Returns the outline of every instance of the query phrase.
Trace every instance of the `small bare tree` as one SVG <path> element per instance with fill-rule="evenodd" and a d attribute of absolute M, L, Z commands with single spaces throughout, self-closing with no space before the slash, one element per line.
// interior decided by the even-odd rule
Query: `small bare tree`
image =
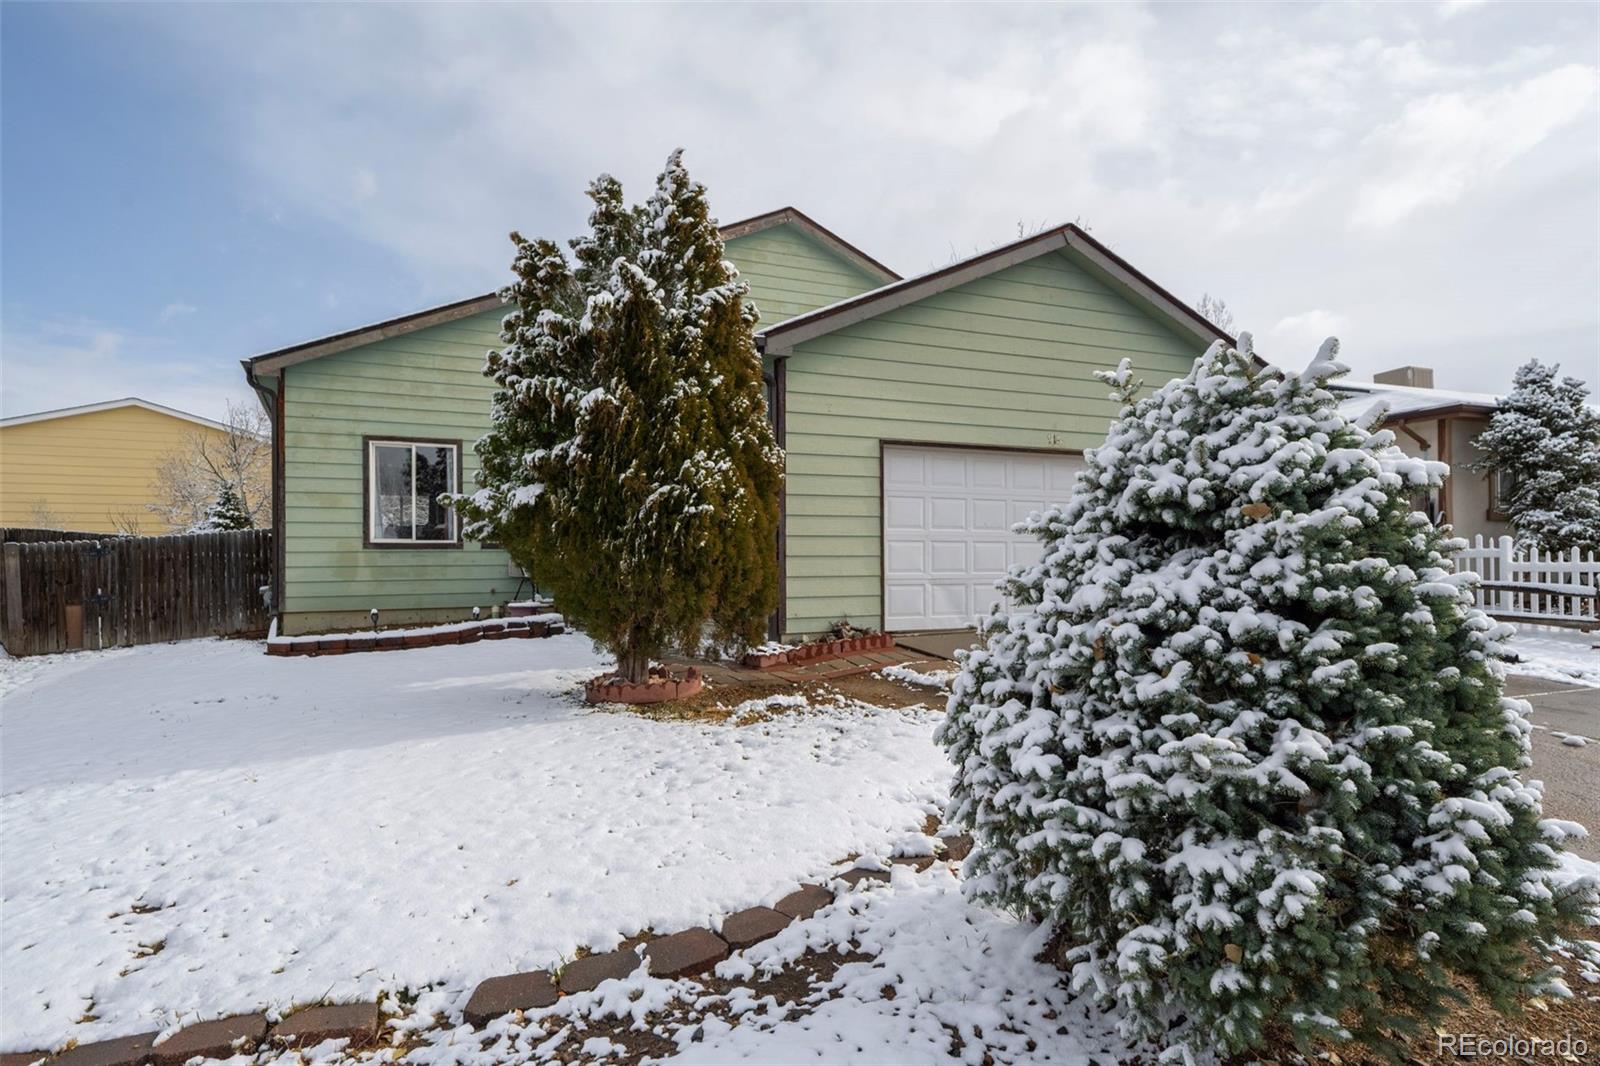
<path fill-rule="evenodd" d="M 1233 315 L 1222 298 L 1213 296 L 1205 292 L 1196 304 L 1196 310 L 1205 318 L 1220 330 L 1231 335 L 1234 333 L 1234 320 Z"/>
<path fill-rule="evenodd" d="M 54 530 L 66 529 L 62 520 L 44 497 L 36 499 L 31 505 L 30 516 L 31 528 Z"/>
<path fill-rule="evenodd" d="M 253 405 L 228 402 L 225 433 L 218 434 L 195 430 L 177 449 L 163 457 L 156 470 L 154 484 L 155 500 L 147 508 L 173 528 L 188 529 L 204 521 L 224 484 L 232 487 L 240 506 L 256 528 L 266 527 L 271 522 L 271 426 L 263 411 Z"/>

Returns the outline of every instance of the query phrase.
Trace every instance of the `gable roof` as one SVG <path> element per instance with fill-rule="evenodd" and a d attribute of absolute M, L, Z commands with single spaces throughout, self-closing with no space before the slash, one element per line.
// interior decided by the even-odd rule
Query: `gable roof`
<path fill-rule="evenodd" d="M 1208 342 L 1220 339 L 1233 346 L 1235 339 L 1167 291 L 1075 224 L 1069 223 L 986 251 L 915 277 L 904 279 L 775 324 L 759 333 L 758 340 L 768 354 L 785 354 L 801 343 L 1038 257 L 1068 248 L 1090 261 L 1097 269 L 1134 293 L 1172 322 L 1179 329 Z"/>
<path fill-rule="evenodd" d="M 275 376 L 280 369 L 391 337 L 454 321 L 504 306 L 497 292 L 491 292 L 263 353 L 241 361 L 249 379 Z M 899 275 L 822 226 L 794 207 L 785 207 L 720 227 L 724 242 L 784 225 L 796 227 L 825 247 L 880 282 L 899 281 Z"/>
<path fill-rule="evenodd" d="M 229 427 L 225 424 L 183 411 L 157 404 L 135 397 L 129 397 L 120 399 L 9 417 L 0 420 L 1 428 L 129 407 L 135 407 L 187 421 L 205 427 L 227 432 Z"/>

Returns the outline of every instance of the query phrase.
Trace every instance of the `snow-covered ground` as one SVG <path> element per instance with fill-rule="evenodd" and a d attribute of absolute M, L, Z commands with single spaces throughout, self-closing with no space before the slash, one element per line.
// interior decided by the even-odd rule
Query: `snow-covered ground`
<path fill-rule="evenodd" d="M 1034 960 L 1042 945 L 1035 929 L 966 903 L 951 868 L 940 864 L 920 874 L 898 867 L 890 885 L 861 889 L 717 966 L 716 976 L 736 983 L 719 1004 L 698 981 L 650 979 L 643 971 L 518 1019 L 508 1016 L 491 1022 L 481 1033 L 454 1023 L 445 997 L 424 994 L 399 1026 L 427 1026 L 436 1014 L 446 1023 L 421 1033 L 421 1045 L 408 1050 L 404 1061 L 429 1066 L 474 1066 L 545 1061 L 589 1044 L 591 1056 L 610 1038 L 593 1034 L 608 1017 L 625 1019 L 627 1028 L 674 1001 L 696 1005 L 680 1023 L 653 1021 L 643 1024 L 678 1048 L 669 1061 L 699 1064 L 770 1063 L 1115 1063 L 1126 1047 L 1109 1019 L 1064 990 L 1060 972 Z M 763 995 L 753 980 L 792 965 L 808 952 L 867 952 L 871 960 L 845 963 L 812 994 L 806 1011 L 794 1011 Z M 294 1055 L 283 1055 L 279 1066 L 293 1066 Z M 330 1046 L 324 1060 L 342 1058 Z"/>
<path fill-rule="evenodd" d="M 853 851 L 875 851 L 917 827 L 944 797 L 950 766 L 932 742 L 933 712 L 848 706 L 809 709 L 744 726 L 664 722 L 583 707 L 574 688 L 603 665 L 582 635 L 310 659 L 265 657 L 260 643 L 201 641 L 90 655 L 0 661 L 0 875 L 5 919 L 0 929 L 0 1050 L 32 1049 L 168 1027 L 204 1016 L 434 984 L 460 1000 L 481 977 L 555 964 L 582 944 L 604 949 L 643 927 L 672 930 L 778 897 Z"/>
<path fill-rule="evenodd" d="M 1516 635 L 1509 641 L 1509 647 L 1520 659 L 1509 668 L 1515 673 L 1550 680 L 1600 686 L 1600 635 L 1600 631 L 1587 633 L 1571 629 L 1516 623 Z"/>

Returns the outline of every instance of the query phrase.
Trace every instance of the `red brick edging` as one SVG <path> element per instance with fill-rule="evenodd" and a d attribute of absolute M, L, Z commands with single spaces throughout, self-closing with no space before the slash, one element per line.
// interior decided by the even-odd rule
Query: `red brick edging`
<path fill-rule="evenodd" d="M 805 644 L 789 650 L 775 653 L 747 653 L 740 662 L 747 668 L 766 670 L 788 665 L 844 657 L 861 652 L 887 649 L 895 646 L 894 638 L 887 633 Z"/>
<path fill-rule="evenodd" d="M 649 704 L 693 696 L 703 689 L 704 678 L 698 667 L 689 666 L 680 678 L 652 668 L 652 675 L 647 682 L 630 682 L 608 675 L 592 679 L 585 684 L 585 700 L 590 703 Z"/>
<path fill-rule="evenodd" d="M 522 618 L 488 620 L 434 631 L 408 632 L 401 630 L 371 636 L 333 635 L 317 638 L 268 638 L 265 654 L 277 656 L 312 655 L 330 655 L 473 643 L 480 640 L 535 639 L 556 635 L 565 631 L 564 623 L 539 621 Z"/>
<path fill-rule="evenodd" d="M 643 940 L 640 952 L 628 947 L 576 959 L 554 974 L 543 970 L 492 977 L 478 983 L 464 1009 L 465 1022 L 477 1028 L 504 1014 L 551 1006 L 562 996 L 592 990 L 605 980 L 627 978 L 644 962 L 653 977 L 691 976 L 709 970 L 732 953 L 775 936 L 794 921 L 806 919 L 838 897 L 826 884 L 804 883 L 770 907 L 752 907 L 724 917 L 719 934 L 701 926 Z M 359 1042 L 375 1039 L 382 1028 L 382 1011 L 376 1002 L 305 1007 L 272 1024 L 259 1012 L 188 1025 L 157 1046 L 154 1032 L 75 1046 L 52 1057 L 46 1051 L 0 1053 L 0 1066 L 24 1066 L 47 1059 L 50 1066 L 179 1066 L 194 1057 L 223 1059 L 265 1046 L 300 1048 L 336 1038 Z M 889 882 L 888 872 L 856 867 L 827 878 L 851 892 L 864 882 Z M 942 839 L 944 861 L 961 862 L 971 852 L 972 838 L 964 834 Z M 892 858 L 889 863 L 924 871 L 935 861 L 931 856 Z"/>

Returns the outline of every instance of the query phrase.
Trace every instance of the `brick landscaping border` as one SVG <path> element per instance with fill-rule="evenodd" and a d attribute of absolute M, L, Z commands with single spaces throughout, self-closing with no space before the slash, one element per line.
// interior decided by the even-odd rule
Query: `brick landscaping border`
<path fill-rule="evenodd" d="M 639 946 L 585 956 L 565 965 L 558 974 L 542 970 L 486 978 L 476 986 L 463 1011 L 466 1023 L 478 1029 L 500 1015 L 551 1006 L 561 997 L 591 990 L 605 980 L 627 978 L 643 963 L 652 977 L 680 977 L 704 973 L 734 952 L 768 939 L 865 882 L 888 882 L 888 872 L 855 867 L 829 876 L 825 884 L 805 883 L 770 907 L 752 907 L 723 917 L 720 935 L 703 926 L 634 941 Z M 47 1059 L 50 1066 L 175 1066 L 193 1057 L 222 1058 L 264 1047 L 304 1048 L 331 1039 L 349 1039 L 354 1045 L 378 1038 L 384 1017 L 377 1002 L 309 1006 L 294 1010 L 273 1024 L 258 1012 L 200 1022 L 180 1030 L 158 1046 L 153 1032 L 75 1046 L 52 1056 L 45 1051 L 0 1053 L 0 1066 L 26 1066 Z M 945 861 L 956 862 L 971 852 L 972 840 L 966 834 L 940 839 Z M 889 863 L 925 871 L 935 860 L 931 856 L 892 858 Z M 931 833 L 938 831 L 937 819 L 930 819 Z"/>
<path fill-rule="evenodd" d="M 651 676 L 646 682 L 629 682 L 607 674 L 593 679 L 585 683 L 585 700 L 590 703 L 649 704 L 693 696 L 702 690 L 704 682 L 703 674 L 697 666 L 689 666 L 680 677 L 675 677 L 664 670 L 653 668 Z"/>
<path fill-rule="evenodd" d="M 785 665 L 794 665 L 843 657 L 868 651 L 877 651 L 895 647 L 895 641 L 891 635 L 879 633 L 865 636 L 810 643 L 786 651 L 771 653 L 748 652 L 741 661 L 745 667 L 761 670 L 775 669 Z"/>
<path fill-rule="evenodd" d="M 375 637 L 345 634 L 314 638 L 268 638 L 265 654 L 277 656 L 319 656 L 472 643 L 484 639 L 538 639 L 557 635 L 566 631 L 564 622 L 550 622 L 515 617 L 460 624 L 441 630 L 409 632 L 403 630 L 380 633 Z"/>

